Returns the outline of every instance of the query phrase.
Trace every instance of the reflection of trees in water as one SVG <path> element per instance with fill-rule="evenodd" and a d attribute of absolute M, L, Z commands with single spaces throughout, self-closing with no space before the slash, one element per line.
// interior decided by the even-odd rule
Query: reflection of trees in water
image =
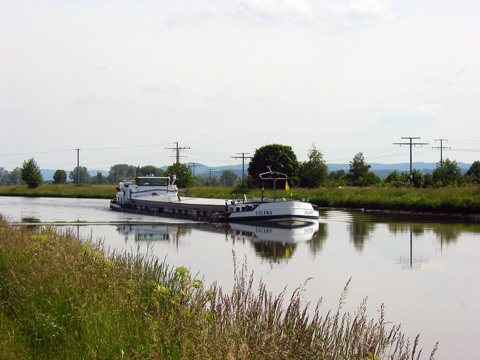
<path fill-rule="evenodd" d="M 309 242 L 309 246 L 311 251 L 314 255 L 319 253 L 322 251 L 323 247 L 326 242 L 328 235 L 327 228 L 327 224 L 325 223 L 319 223 L 319 227 L 318 232 L 314 234 L 312 238 Z"/>
<path fill-rule="evenodd" d="M 185 237 L 192 232 L 192 228 L 175 226 L 155 225 L 141 225 L 123 224 L 117 226 L 117 232 L 125 235 L 125 241 L 129 240 L 131 235 L 136 242 L 171 241 L 178 244 L 181 237 Z"/>
<path fill-rule="evenodd" d="M 439 242 L 443 244 L 455 243 L 457 241 L 461 234 L 467 232 L 480 233 L 480 225 L 476 224 L 448 223 L 425 223 L 421 224 L 405 223 L 389 223 L 388 226 L 389 230 L 392 234 L 396 235 L 408 232 L 411 230 L 415 236 L 423 235 L 430 230 L 435 234 Z"/>
<path fill-rule="evenodd" d="M 375 231 L 375 223 L 371 215 L 362 211 L 357 211 L 353 212 L 350 212 L 351 220 L 352 222 L 347 226 L 350 236 L 350 241 L 353 242 L 355 248 L 359 251 L 363 251 L 365 242 L 369 238 L 370 232 Z"/>
<path fill-rule="evenodd" d="M 350 241 L 353 242 L 355 248 L 360 251 L 363 251 L 365 242 L 369 237 L 371 231 L 374 231 L 375 227 L 374 223 L 368 222 L 359 222 L 355 221 L 352 223 L 348 224 L 348 229 L 350 236 Z"/>
<path fill-rule="evenodd" d="M 255 250 L 255 252 L 263 258 L 270 260 L 274 260 L 271 262 L 279 263 L 283 260 L 287 260 L 291 257 L 297 246 L 297 244 L 285 243 L 274 242 L 264 241 L 257 241 L 252 243 Z"/>
<path fill-rule="evenodd" d="M 388 228 L 390 232 L 391 233 L 395 235 L 411 232 L 415 235 L 423 235 L 425 232 L 425 226 L 422 224 L 400 223 L 388 223 Z"/>
<path fill-rule="evenodd" d="M 21 222 L 26 224 L 27 228 L 32 228 L 32 229 L 38 226 L 38 225 L 35 224 L 40 224 L 40 220 L 38 218 L 32 217 L 23 217 L 21 220 Z"/>
<path fill-rule="evenodd" d="M 463 233 L 469 233 L 480 234 L 480 224 L 476 224 L 470 223 L 466 224 L 453 223 L 449 224 L 438 224 L 432 229 L 437 236 L 438 241 L 443 245 L 444 243 L 451 244 L 457 242 L 459 236 Z"/>

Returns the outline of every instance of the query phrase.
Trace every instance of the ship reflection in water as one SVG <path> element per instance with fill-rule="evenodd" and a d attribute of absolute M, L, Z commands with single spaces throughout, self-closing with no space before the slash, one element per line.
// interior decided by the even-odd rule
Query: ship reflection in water
<path fill-rule="evenodd" d="M 326 225 L 317 221 L 313 222 L 283 223 L 229 223 L 216 225 L 199 223 L 159 225 L 147 224 L 124 224 L 117 226 L 117 232 L 123 234 L 126 244 L 131 242 L 140 243 L 152 243 L 159 242 L 177 244 L 189 235 L 192 230 L 206 231 L 225 235 L 225 240 L 233 242 L 250 242 L 258 256 L 278 262 L 289 259 L 300 242 L 310 242 L 310 249 L 320 251 L 326 238 Z"/>
<path fill-rule="evenodd" d="M 230 226 L 229 238 L 233 241 L 250 241 L 254 248 L 256 254 L 275 263 L 279 263 L 283 260 L 288 260 L 292 255 L 296 249 L 298 243 L 303 242 L 311 241 L 319 229 L 319 221 L 314 222 L 303 222 L 296 224 L 287 224 L 283 227 L 281 223 L 277 223 L 275 227 L 270 224 L 247 224 L 231 223 Z"/>
<path fill-rule="evenodd" d="M 137 242 L 145 242 L 166 241 L 168 242 L 173 241 L 177 241 L 181 235 L 186 234 L 189 229 L 177 224 L 166 225 L 140 224 L 122 224 L 117 226 L 117 232 L 124 235 L 125 241 L 126 244 L 132 241 Z"/>

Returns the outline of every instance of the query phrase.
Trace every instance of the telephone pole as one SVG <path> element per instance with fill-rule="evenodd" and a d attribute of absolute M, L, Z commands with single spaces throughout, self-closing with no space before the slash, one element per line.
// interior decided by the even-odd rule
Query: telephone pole
<path fill-rule="evenodd" d="M 192 169 L 193 173 L 193 177 L 194 185 L 195 187 L 195 169 L 196 165 L 201 165 L 198 163 L 193 162 L 191 163 L 186 164 L 189 165 Z"/>
<path fill-rule="evenodd" d="M 244 179 L 244 169 L 245 159 L 248 159 L 252 157 L 248 156 L 244 156 L 251 153 L 236 153 L 241 155 L 243 156 L 233 156 L 230 158 L 238 159 L 242 158 L 242 182 Z"/>
<path fill-rule="evenodd" d="M 180 163 L 180 151 L 187 150 L 185 149 L 190 149 L 190 147 L 179 147 L 179 143 L 177 142 L 175 142 L 176 146 L 172 148 L 164 148 L 166 149 L 170 149 L 176 151 L 176 162 L 177 164 Z"/>
<path fill-rule="evenodd" d="M 80 184 L 81 177 L 80 173 L 79 158 L 80 149 L 78 148 L 76 149 L 77 153 L 77 184 Z"/>
<path fill-rule="evenodd" d="M 402 146 L 403 145 L 409 145 L 410 147 L 410 172 L 409 176 L 410 182 L 412 179 L 412 147 L 419 145 L 421 146 L 426 145 L 428 145 L 428 143 L 418 143 L 420 142 L 414 143 L 413 140 L 416 139 L 420 139 L 420 137 L 400 137 L 403 139 L 409 139 L 409 142 L 405 143 L 392 143 L 394 144 Z"/>
<path fill-rule="evenodd" d="M 209 178 L 213 177 L 212 176 L 212 171 L 216 171 L 213 169 L 207 169 L 205 170 L 209 171 Z"/>
<path fill-rule="evenodd" d="M 435 141 L 440 141 L 440 146 L 438 147 L 432 147 L 432 149 L 440 149 L 440 153 L 441 159 L 440 158 L 441 162 L 440 160 L 441 167 L 443 167 L 443 149 L 451 149 L 451 147 L 444 147 L 443 145 L 443 141 L 448 142 L 448 140 L 446 139 L 435 139 Z"/>

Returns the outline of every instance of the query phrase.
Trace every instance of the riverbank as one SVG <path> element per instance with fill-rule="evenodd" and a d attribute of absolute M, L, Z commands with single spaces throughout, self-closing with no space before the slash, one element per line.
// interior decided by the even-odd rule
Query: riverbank
<path fill-rule="evenodd" d="M 235 284 L 231 294 L 214 285 L 207 289 L 200 280 L 193 278 L 185 267 L 172 268 L 156 259 L 139 255 L 107 254 L 99 243 L 94 244 L 76 237 L 70 230 L 61 231 L 46 227 L 30 227 L 7 224 L 0 220 L 0 358 L 10 359 L 121 358 L 170 358 L 174 359 L 207 358 L 229 359 L 314 358 L 331 359 L 335 358 L 366 359 L 393 357 L 400 359 L 411 359 L 419 350 L 414 340 L 409 342 L 397 328 L 385 323 L 383 308 L 377 320 L 367 318 L 364 302 L 355 314 L 343 314 L 340 310 L 327 313 L 327 309 L 308 310 L 302 299 L 302 286 L 288 302 L 283 295 L 274 296 L 261 284 L 257 290 L 252 289 L 253 279 L 248 275 L 245 266 L 238 265 L 235 271 Z M 341 304 L 345 301 L 348 285 L 341 297 Z"/>
<path fill-rule="evenodd" d="M 288 192 L 282 189 L 276 192 L 277 198 L 307 199 L 314 204 L 320 207 L 327 207 L 374 210 L 405 211 L 468 215 L 478 215 L 480 211 L 480 187 L 436 188 L 427 189 L 405 188 L 364 188 L 347 187 L 343 188 L 320 188 L 312 189 L 296 188 Z M 29 189 L 26 185 L 16 186 L 0 186 L 0 196 L 25 196 L 58 197 L 97 198 L 112 199 L 116 191 L 114 185 L 82 185 L 64 184 L 62 185 L 42 185 L 34 189 Z M 254 197 L 261 198 L 261 191 L 257 189 L 243 189 L 224 187 L 199 187 L 189 189 L 188 194 L 195 197 L 217 198 L 221 197 L 230 198 L 235 194 L 236 198 L 241 198 L 245 195 L 249 198 Z M 273 190 L 268 189 L 264 191 L 267 198 L 274 198 Z"/>

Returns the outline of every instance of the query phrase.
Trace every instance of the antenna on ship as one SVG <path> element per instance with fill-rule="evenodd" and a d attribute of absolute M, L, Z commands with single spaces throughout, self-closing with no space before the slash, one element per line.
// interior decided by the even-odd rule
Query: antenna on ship
<path fill-rule="evenodd" d="M 270 166 L 267 166 L 269 170 L 268 172 L 263 173 L 259 174 L 261 180 L 273 180 L 274 184 L 274 202 L 276 202 L 276 181 L 279 180 L 286 180 L 289 178 L 288 177 L 285 173 L 275 172 L 271 170 Z"/>

